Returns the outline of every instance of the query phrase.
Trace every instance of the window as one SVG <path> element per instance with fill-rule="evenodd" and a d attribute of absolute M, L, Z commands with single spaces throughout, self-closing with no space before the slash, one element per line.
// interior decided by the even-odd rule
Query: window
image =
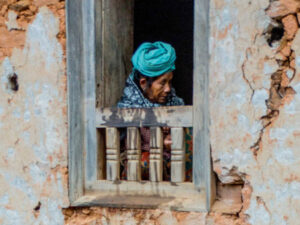
<path fill-rule="evenodd" d="M 117 101 L 122 91 L 131 67 L 130 60 L 133 50 L 133 1 L 113 0 L 67 0 L 67 57 L 69 108 L 69 195 L 71 205 L 76 206 L 97 205 L 109 207 L 152 208 L 164 207 L 183 211 L 205 211 L 209 210 L 214 198 L 214 179 L 211 169 L 210 147 L 209 141 L 208 84 L 208 65 L 209 61 L 208 44 L 209 32 L 208 28 L 209 0 L 194 0 L 194 38 L 193 105 L 180 107 L 162 107 L 150 109 L 119 109 L 111 108 Z M 152 141 L 152 158 L 156 159 L 156 163 L 150 164 L 150 181 L 139 181 L 139 170 L 136 163 L 139 158 L 139 126 L 151 127 Z M 174 140 L 173 151 L 176 160 L 173 165 L 171 182 L 162 182 L 160 173 L 161 133 L 158 127 L 169 126 Z M 193 183 L 184 182 L 182 174 L 182 162 L 179 156 L 183 153 L 182 127 L 193 127 Z M 128 158 L 131 170 L 126 181 L 117 180 L 118 172 L 119 147 L 118 132 L 118 127 L 126 127 L 128 132 L 127 139 L 130 143 L 132 156 Z"/>

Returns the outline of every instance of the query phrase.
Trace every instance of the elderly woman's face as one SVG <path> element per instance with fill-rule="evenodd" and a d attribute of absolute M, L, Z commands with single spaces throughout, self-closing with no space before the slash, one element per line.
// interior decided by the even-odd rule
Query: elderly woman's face
<path fill-rule="evenodd" d="M 162 104 L 166 102 L 168 94 L 170 93 L 171 89 L 171 83 L 173 76 L 173 72 L 167 72 L 159 77 L 154 81 L 150 87 L 145 88 L 145 92 L 144 92 L 146 96 L 151 102 L 158 103 Z M 142 88 L 143 88 L 143 84 L 141 83 Z"/>

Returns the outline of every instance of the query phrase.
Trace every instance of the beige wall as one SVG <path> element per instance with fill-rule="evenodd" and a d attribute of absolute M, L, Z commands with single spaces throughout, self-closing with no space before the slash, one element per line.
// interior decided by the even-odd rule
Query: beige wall
<path fill-rule="evenodd" d="M 242 1 L 238 0 L 211 0 L 210 77 L 210 103 L 211 125 L 210 132 L 214 170 L 219 178 L 218 191 L 219 198 L 210 214 L 200 213 L 185 213 L 157 210 L 132 210 L 93 208 L 68 209 L 67 184 L 67 116 L 65 52 L 65 16 L 64 1 L 54 0 L 1 0 L 0 5 L 0 76 L 1 80 L 0 97 L 0 224 L 65 224 L 101 224 L 245 224 L 264 225 L 299 224 L 297 216 L 300 212 L 300 159 L 299 155 L 300 137 L 300 30 L 298 33 L 298 16 L 296 12 L 300 7 L 296 0 L 269 1 L 265 0 Z M 285 34 L 280 42 L 275 41 L 271 48 L 267 42 L 276 21 L 285 28 Z M 13 91 L 12 76 L 17 77 L 18 91 Z"/>

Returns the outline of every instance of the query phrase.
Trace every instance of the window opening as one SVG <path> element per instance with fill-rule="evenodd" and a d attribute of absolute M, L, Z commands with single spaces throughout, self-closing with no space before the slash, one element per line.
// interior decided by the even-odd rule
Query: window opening
<path fill-rule="evenodd" d="M 193 72 L 175 76 L 182 79 L 180 82 L 175 80 L 174 85 L 177 91 L 177 95 L 184 98 L 186 104 L 195 99 L 192 106 L 184 106 L 129 109 L 114 108 L 124 88 L 124 83 L 132 68 L 130 60 L 135 47 L 138 43 L 137 37 L 143 33 L 138 31 L 136 14 L 139 3 L 145 3 L 150 1 L 98 0 L 71 0 L 67 1 L 68 60 L 69 128 L 69 165 L 70 201 L 73 206 L 99 205 L 117 207 L 143 207 L 167 208 L 176 210 L 191 211 L 209 210 L 215 194 L 214 185 L 214 179 L 211 172 L 208 121 L 209 121 L 207 88 L 208 84 L 208 42 L 209 0 L 193 1 L 185 0 L 168 2 L 164 0 L 153 0 L 153 4 L 165 4 L 165 21 L 171 14 L 171 8 L 184 8 L 185 2 L 190 2 L 192 7 L 189 15 L 191 19 L 190 26 L 195 22 L 195 44 L 189 52 L 191 58 L 190 63 L 194 60 L 194 68 L 183 63 L 183 69 L 189 68 Z M 154 162 L 150 166 L 150 181 L 140 182 L 140 155 L 141 150 L 140 127 L 151 127 L 150 154 Z M 172 144 L 171 161 L 171 182 L 163 182 L 161 165 L 163 136 L 162 127 L 171 127 Z M 193 182 L 186 182 L 184 160 L 184 130 L 193 126 Z M 126 181 L 120 181 L 120 128 L 126 129 L 127 133 L 126 139 L 129 144 L 127 156 L 129 166 Z M 188 53 L 187 46 L 183 41 L 176 42 L 162 37 L 149 40 L 152 42 L 158 39 L 172 44 L 176 48 L 178 59 L 177 64 L 177 73 L 180 68 L 179 62 L 181 51 L 177 44 L 181 44 Z M 173 19 L 183 18 L 181 26 L 186 26 L 189 19 L 185 16 L 181 17 L 178 13 L 174 13 Z M 189 89 L 193 94 L 188 97 L 179 91 Z M 163 30 L 153 28 L 153 34 L 161 34 Z M 191 38 L 189 43 L 193 46 L 193 30 L 191 30 Z M 191 87 L 187 88 L 183 81 L 190 81 Z M 153 12 L 164 5 L 152 7 Z M 170 38 L 177 34 L 169 34 Z M 148 41 L 144 37 L 141 42 Z M 172 30 L 170 26 L 165 30 Z M 145 8 L 151 9 L 148 4 Z M 136 6 L 134 13 L 134 2 Z"/>

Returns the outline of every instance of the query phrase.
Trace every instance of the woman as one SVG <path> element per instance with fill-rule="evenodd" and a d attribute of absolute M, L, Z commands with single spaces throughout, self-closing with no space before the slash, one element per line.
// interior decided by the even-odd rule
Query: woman
<path fill-rule="evenodd" d="M 147 108 L 163 106 L 173 106 L 184 105 L 184 101 L 180 98 L 176 96 L 175 91 L 172 87 L 171 84 L 173 77 L 173 72 L 175 69 L 176 54 L 174 48 L 169 44 L 160 41 L 152 43 L 148 42 L 141 44 L 132 57 L 133 70 L 126 82 L 126 85 L 121 99 L 117 105 L 120 108 Z M 142 152 L 142 179 L 148 179 L 149 155 L 150 148 L 149 144 L 150 140 L 150 132 L 149 128 L 141 128 Z M 164 180 L 170 180 L 170 147 L 171 143 L 170 132 L 169 128 L 163 128 L 164 136 Z M 126 168 L 126 160 L 122 160 L 123 168 Z M 125 170 L 123 169 L 122 177 L 125 178 L 126 174 Z M 123 158 L 127 157 L 123 151 Z"/>
<path fill-rule="evenodd" d="M 118 107 L 123 108 L 145 108 L 165 106 L 185 105 L 182 99 L 176 96 L 175 91 L 171 86 L 171 82 L 173 77 L 173 72 L 175 69 L 175 64 L 176 56 L 174 48 L 170 45 L 160 41 L 153 43 L 144 43 L 137 49 L 132 58 L 133 67 L 133 71 L 127 79 L 123 95 L 120 102 L 118 103 Z"/>

